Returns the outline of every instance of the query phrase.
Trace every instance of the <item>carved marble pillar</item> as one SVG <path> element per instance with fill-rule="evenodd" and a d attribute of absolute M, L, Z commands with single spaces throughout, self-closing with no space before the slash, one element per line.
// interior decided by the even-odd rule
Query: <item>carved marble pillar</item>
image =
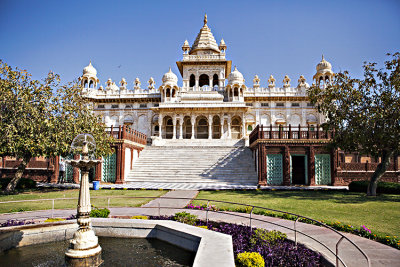
<path fill-rule="evenodd" d="M 163 118 L 162 114 L 159 114 L 159 138 L 162 139 L 162 118 Z"/>
<path fill-rule="evenodd" d="M 208 137 L 208 139 L 212 139 L 212 134 L 213 136 L 212 129 L 212 115 L 209 115 L 208 118 L 208 134 L 209 132 Z"/>
<path fill-rule="evenodd" d="M 172 139 L 176 139 L 176 118 L 174 115 L 173 120 L 173 135 Z"/>
<path fill-rule="evenodd" d="M 224 139 L 224 121 L 223 116 L 221 122 L 220 120 L 220 124 L 221 128 L 220 126 L 220 133 L 221 131 L 220 135 L 220 139 Z"/>
<path fill-rule="evenodd" d="M 245 120 L 245 115 L 243 112 L 242 117 L 242 138 L 246 137 L 246 129 L 247 131 L 246 127 Z"/>
<path fill-rule="evenodd" d="M 285 186 L 289 186 L 291 181 L 290 180 L 290 155 L 289 148 L 288 146 L 284 146 L 283 153 L 283 185 Z"/>
<path fill-rule="evenodd" d="M 228 139 L 231 139 L 232 138 L 231 131 L 231 116 L 229 113 L 228 118 L 228 122 L 227 120 L 228 128 Z"/>
<path fill-rule="evenodd" d="M 195 126 L 194 128 L 195 124 L 195 117 L 193 114 L 191 117 L 191 122 L 192 130 L 191 139 L 195 139 Z"/>
<path fill-rule="evenodd" d="M 183 116 L 180 116 L 179 119 L 179 139 L 183 139 Z"/>

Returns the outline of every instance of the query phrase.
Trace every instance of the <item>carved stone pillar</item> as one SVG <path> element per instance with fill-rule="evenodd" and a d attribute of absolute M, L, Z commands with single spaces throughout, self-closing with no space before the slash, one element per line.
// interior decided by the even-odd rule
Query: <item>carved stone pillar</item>
<path fill-rule="evenodd" d="M 246 129 L 247 131 L 246 127 L 245 120 L 245 115 L 243 112 L 242 119 L 242 138 L 246 137 Z"/>
<path fill-rule="evenodd" d="M 179 121 L 179 139 L 183 139 L 183 116 L 180 116 Z"/>
<path fill-rule="evenodd" d="M 231 139 L 232 138 L 231 131 L 231 115 L 229 114 L 227 123 L 228 127 L 228 139 Z"/>
<path fill-rule="evenodd" d="M 208 118 L 208 130 L 209 134 L 208 135 L 208 139 L 212 139 L 212 133 L 213 135 L 212 130 L 212 115 L 209 115 Z"/>
<path fill-rule="evenodd" d="M 191 139 L 195 139 L 195 130 L 194 132 L 195 128 L 194 125 L 195 127 L 195 118 L 194 114 L 191 118 L 191 122 L 192 130 Z"/>
<path fill-rule="evenodd" d="M 159 138 L 162 139 L 162 118 L 163 118 L 161 114 L 159 114 L 159 119 L 158 117 L 159 123 Z"/>
<path fill-rule="evenodd" d="M 315 186 L 315 154 L 314 147 L 312 146 L 309 147 L 308 162 L 308 167 L 309 185 L 311 186 Z"/>
<path fill-rule="evenodd" d="M 176 118 L 174 115 L 173 120 L 173 135 L 172 139 L 176 139 Z"/>
<path fill-rule="evenodd" d="M 283 153 L 283 185 L 287 185 L 286 186 L 290 185 L 290 155 L 289 148 L 288 146 L 284 146 Z"/>
<path fill-rule="evenodd" d="M 221 126 L 220 129 L 220 139 L 224 139 L 224 120 L 222 119 L 220 126 Z"/>

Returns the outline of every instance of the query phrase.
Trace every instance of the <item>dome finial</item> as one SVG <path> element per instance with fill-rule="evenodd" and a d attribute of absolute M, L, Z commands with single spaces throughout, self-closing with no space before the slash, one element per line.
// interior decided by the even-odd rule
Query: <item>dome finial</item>
<path fill-rule="evenodd" d="M 322 53 L 322 60 L 324 60 L 324 55 Z"/>
<path fill-rule="evenodd" d="M 204 21 L 204 25 L 207 25 L 207 15 L 205 12 Z"/>

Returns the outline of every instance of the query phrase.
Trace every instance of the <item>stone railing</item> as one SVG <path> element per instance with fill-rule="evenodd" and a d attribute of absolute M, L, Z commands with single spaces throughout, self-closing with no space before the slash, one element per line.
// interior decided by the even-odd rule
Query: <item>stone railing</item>
<path fill-rule="evenodd" d="M 251 144 L 259 139 L 332 139 L 334 132 L 332 131 L 325 131 L 318 125 L 315 127 L 307 126 L 309 127 L 303 127 L 299 125 L 297 126 L 293 126 L 289 124 L 289 126 L 280 126 L 278 127 L 270 125 L 268 128 L 262 125 L 257 125 L 255 129 L 250 133 L 249 138 L 249 143 Z"/>
<path fill-rule="evenodd" d="M 116 127 L 112 126 L 106 128 L 106 132 L 108 132 L 113 138 L 121 140 L 124 139 L 140 144 L 145 145 L 147 144 L 147 136 L 144 134 L 138 131 L 128 127 L 124 125 L 125 126 L 120 126 Z"/>
<path fill-rule="evenodd" d="M 183 61 L 194 61 L 211 60 L 215 59 L 220 60 L 225 60 L 225 55 L 226 54 L 222 53 L 218 55 L 186 55 L 188 54 L 183 55 Z"/>

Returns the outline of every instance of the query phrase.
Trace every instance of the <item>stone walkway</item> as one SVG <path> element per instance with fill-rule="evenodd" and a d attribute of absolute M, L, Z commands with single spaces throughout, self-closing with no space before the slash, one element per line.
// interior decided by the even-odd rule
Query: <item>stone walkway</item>
<path fill-rule="evenodd" d="M 185 198 L 193 198 L 197 195 L 197 191 L 172 191 L 160 198 L 152 201 L 140 207 L 126 207 L 110 208 L 111 216 L 116 217 L 120 216 L 125 218 L 137 215 L 172 215 L 181 210 L 190 200 Z M 335 256 L 328 250 L 335 251 L 336 245 L 340 238 L 340 235 L 331 230 L 313 225 L 301 223 L 297 223 L 296 228 L 298 232 L 297 237 L 298 242 L 303 244 L 314 250 L 318 251 L 324 255 L 331 263 L 335 263 Z M 371 266 L 399 266 L 400 258 L 400 250 L 384 245 L 374 241 L 347 233 L 342 233 L 356 244 L 367 254 L 371 261 Z M 278 230 L 287 234 L 289 239 L 294 240 L 294 221 L 271 217 L 256 215 L 252 215 L 251 226 L 263 228 L 270 230 Z M 52 210 L 4 214 L 0 215 L 0 222 L 10 219 L 34 219 L 47 218 L 52 216 L 57 217 L 66 217 L 76 213 L 76 210 L 55 210 L 52 215 Z M 347 240 L 343 240 L 339 247 L 339 255 L 348 266 L 368 266 L 365 259 L 359 251 L 352 245 Z M 208 220 L 250 225 L 250 220 L 249 214 L 229 212 L 213 213 L 215 212 L 208 212 Z M 196 215 L 201 219 L 206 219 L 207 215 L 206 211 L 185 209 L 186 211 Z M 184 198 L 172 200 L 166 197 Z M 160 206 L 157 204 L 160 200 Z"/>

